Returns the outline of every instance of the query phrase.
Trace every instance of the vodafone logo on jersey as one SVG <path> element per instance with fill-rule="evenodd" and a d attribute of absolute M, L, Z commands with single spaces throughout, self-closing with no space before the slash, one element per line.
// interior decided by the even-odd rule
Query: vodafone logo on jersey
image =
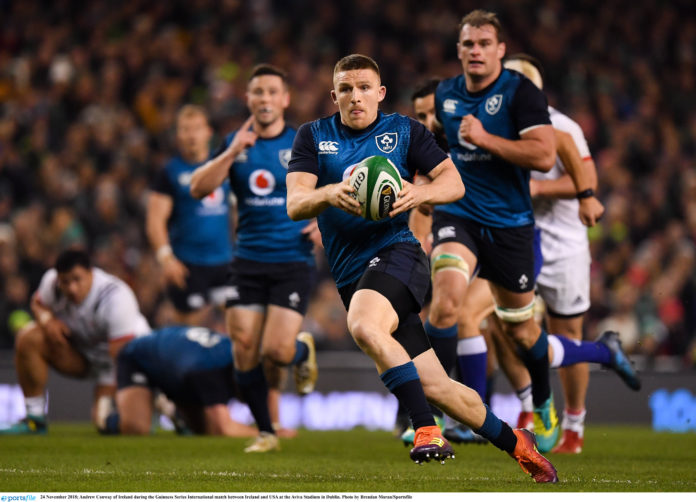
<path fill-rule="evenodd" d="M 224 191 L 222 187 L 217 187 L 215 190 L 201 200 L 202 205 L 209 208 L 214 207 L 218 207 L 224 204 Z"/>
<path fill-rule="evenodd" d="M 249 186 L 251 191 L 258 196 L 265 196 L 272 193 L 276 185 L 276 181 L 273 175 L 270 171 L 263 169 L 257 169 L 250 174 L 249 181 Z"/>

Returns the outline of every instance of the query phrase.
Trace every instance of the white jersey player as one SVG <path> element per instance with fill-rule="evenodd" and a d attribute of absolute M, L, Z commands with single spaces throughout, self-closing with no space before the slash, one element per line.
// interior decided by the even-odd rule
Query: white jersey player
<path fill-rule="evenodd" d="M 535 225 L 541 232 L 541 248 L 543 259 L 543 265 L 537 280 L 537 291 L 544 300 L 549 314 L 565 317 L 573 317 L 582 314 L 588 310 L 590 305 L 589 292 L 590 287 L 589 278 L 591 261 L 586 227 L 578 217 L 579 209 L 579 201 L 575 198 L 561 198 L 535 197 L 534 202 L 534 211 Z M 570 134 L 583 162 L 592 160 L 587 142 L 579 125 L 567 116 L 549 106 L 549 113 L 554 129 Z M 562 159 L 558 156 L 554 167 L 547 173 L 532 171 L 531 178 L 538 181 L 557 180 L 568 174 Z"/>
<path fill-rule="evenodd" d="M 68 377 L 96 379 L 95 404 L 104 396 L 109 398 L 115 394 L 115 358 L 120 348 L 135 337 L 149 333 L 151 329 L 146 319 L 141 313 L 134 293 L 126 283 L 114 276 L 92 266 L 86 252 L 79 250 L 67 250 L 59 255 L 55 267 L 45 273 L 31 303 L 36 322 L 31 324 L 17 335 L 15 358 L 18 379 L 24 395 L 27 412 L 26 418 L 7 429 L 0 430 L 0 434 L 46 433 L 45 409 L 46 405 L 45 391 L 49 366 Z M 93 405 L 92 418 L 99 425 L 99 414 Z"/>
<path fill-rule="evenodd" d="M 549 107 L 550 118 L 555 131 L 558 155 L 554 167 L 547 173 L 531 172 L 530 191 L 534 199 L 535 224 L 540 233 L 543 264 L 537 280 L 537 291 L 546 304 L 546 321 L 548 330 L 578 341 L 582 339 L 582 316 L 590 308 L 590 269 L 591 261 L 586 225 L 591 226 L 601 217 L 604 209 L 595 196 L 596 172 L 585 137 L 579 125 L 561 112 Z M 588 364 L 573 365 L 559 370 L 565 394 L 565 406 L 562 439 L 553 451 L 557 453 L 581 453 L 583 442 L 586 391 L 589 381 Z M 543 85 L 540 65 L 535 59 L 525 55 L 510 56 L 505 64 L 506 68 L 517 70 L 525 75 L 541 89 Z M 548 342 L 554 347 L 552 367 L 559 367 L 558 358 L 563 358 L 564 348 L 560 337 L 551 337 Z"/>

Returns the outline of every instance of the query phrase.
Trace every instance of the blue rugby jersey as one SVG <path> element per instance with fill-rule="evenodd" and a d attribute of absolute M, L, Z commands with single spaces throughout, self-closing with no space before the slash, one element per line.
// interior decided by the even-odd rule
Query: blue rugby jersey
<path fill-rule="evenodd" d="M 230 339 L 224 335 L 212 332 L 208 328 L 181 326 L 171 326 L 155 330 L 149 334 L 132 340 L 122 350 L 124 356 L 137 363 L 138 368 L 142 370 L 150 386 L 159 388 L 171 399 L 196 402 L 201 396 L 196 395 L 189 381 L 197 374 L 203 374 L 208 371 L 221 369 L 233 365 L 232 346 Z M 223 398 L 227 398 L 233 392 L 231 383 L 220 381 L 220 388 L 212 390 Z"/>
<path fill-rule="evenodd" d="M 180 157 L 175 157 L 168 162 L 151 187 L 155 191 L 170 196 L 173 200 L 173 209 L 167 224 L 170 242 L 174 254 L 182 261 L 197 265 L 220 265 L 230 262 L 232 258 L 232 248 L 230 236 L 229 206 L 230 188 L 227 181 L 203 199 L 199 200 L 190 195 L 190 182 L 193 171 L 202 164 L 189 164 Z"/>
<path fill-rule="evenodd" d="M 308 222 L 294 222 L 287 216 L 286 203 L 287 190 L 286 177 L 291 150 L 296 130 L 287 126 L 280 135 L 272 138 L 258 138 L 253 146 L 243 151 L 234 161 L 228 173 L 232 189 L 237 196 L 238 216 L 237 234 L 235 256 L 245 259 L 269 263 L 292 262 L 304 262 L 313 263 L 313 245 L 305 235 L 301 232 Z M 225 150 L 233 140 L 236 133 L 231 133 L 226 137 L 225 142 L 219 151 Z"/>
<path fill-rule="evenodd" d="M 354 130 L 342 124 L 338 113 L 303 125 L 299 130 L 293 146 L 289 172 L 307 172 L 317 175 L 317 187 L 341 182 L 349 176 L 353 166 L 368 157 L 375 155 L 385 156 L 395 165 L 404 179 L 411 182 L 415 173 L 426 174 L 448 157 L 438 146 L 432 134 L 417 121 L 401 115 L 379 113 L 377 119 L 365 129 Z M 379 250 L 398 242 L 417 242 L 408 227 L 408 213 L 403 213 L 394 218 L 388 218 L 378 221 L 371 221 L 331 206 L 318 215 L 318 222 L 331 271 L 338 288 L 358 280 L 370 260 Z"/>
<path fill-rule="evenodd" d="M 436 116 L 444 128 L 452 159 L 460 173 L 466 189 L 466 196 L 453 203 L 436 207 L 435 211 L 441 211 L 472 220 L 488 226 L 502 228 L 525 226 L 534 222 L 529 189 L 530 172 L 467 142 L 459 137 L 459 126 L 463 116 L 471 114 L 478 118 L 487 132 L 511 140 L 518 140 L 521 134 L 536 126 L 551 124 L 545 95 L 524 76 L 514 71 L 503 69 L 499 77 L 489 87 L 477 92 L 467 92 L 464 75 L 442 81 L 437 88 L 435 98 Z"/>

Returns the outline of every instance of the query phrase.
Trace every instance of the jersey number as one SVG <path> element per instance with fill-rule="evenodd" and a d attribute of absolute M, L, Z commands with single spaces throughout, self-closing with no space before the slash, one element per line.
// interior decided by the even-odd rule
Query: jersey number
<path fill-rule="evenodd" d="M 192 328 L 186 331 L 186 336 L 189 340 L 199 344 L 205 348 L 209 348 L 214 346 L 220 342 L 222 338 L 220 335 L 213 333 L 209 330 L 205 328 Z"/>

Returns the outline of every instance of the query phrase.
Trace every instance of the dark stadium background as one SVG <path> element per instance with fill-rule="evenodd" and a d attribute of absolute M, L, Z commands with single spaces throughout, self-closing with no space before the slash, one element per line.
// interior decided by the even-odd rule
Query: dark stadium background
<path fill-rule="evenodd" d="M 203 104 L 209 112 L 219 139 L 246 119 L 244 92 L 249 69 L 258 62 L 270 62 L 288 70 L 293 91 L 288 119 L 293 126 L 335 112 L 329 96 L 333 63 L 350 52 L 366 53 L 378 60 L 388 90 L 384 110 L 410 114 L 410 94 L 419 82 L 432 75 L 451 76 L 461 71 L 455 52 L 456 26 L 463 13 L 480 6 L 500 13 L 510 54 L 522 51 L 538 56 L 546 68 L 546 90 L 550 103 L 576 120 L 583 128 L 599 171 L 599 196 L 607 211 L 599 226 L 590 230 L 592 253 L 592 307 L 587 317 L 587 337 L 591 339 L 607 326 L 616 327 L 640 368 L 649 373 L 669 371 L 668 391 L 681 386 L 693 389 L 696 360 L 696 166 L 696 18 L 691 1 L 552 0 L 471 2 L 358 0 L 352 1 L 296 0 L 150 2 L 0 0 L 0 348 L 0 374 L 11 373 L 12 331 L 26 320 L 29 296 L 60 250 L 78 244 L 92 249 L 97 265 L 127 280 L 137 293 L 142 309 L 155 327 L 170 320 L 171 308 L 163 294 L 163 280 L 144 233 L 144 204 L 150 180 L 173 152 L 173 120 L 178 107 L 188 102 Z M 345 329 L 345 314 L 324 266 L 307 323 L 323 350 L 356 350 Z M 640 401 L 646 410 L 650 385 Z"/>

